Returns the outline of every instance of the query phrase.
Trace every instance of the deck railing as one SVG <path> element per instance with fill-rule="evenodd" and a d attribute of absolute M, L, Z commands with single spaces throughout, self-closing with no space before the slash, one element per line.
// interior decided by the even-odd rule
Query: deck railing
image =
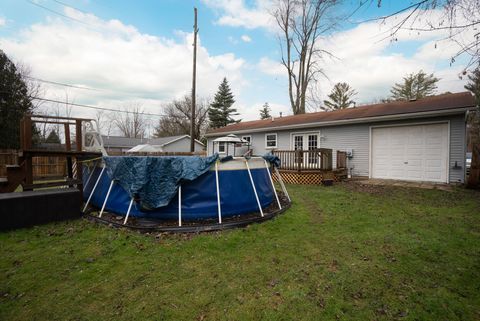
<path fill-rule="evenodd" d="M 281 162 L 280 170 L 305 171 L 313 171 L 332 170 L 332 149 L 318 148 L 320 149 L 304 150 L 277 150 L 273 151 L 273 154 L 279 157 Z"/>

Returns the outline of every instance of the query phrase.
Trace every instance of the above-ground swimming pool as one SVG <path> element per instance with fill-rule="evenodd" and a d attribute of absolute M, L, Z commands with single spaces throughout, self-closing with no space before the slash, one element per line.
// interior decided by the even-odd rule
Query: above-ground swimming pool
<path fill-rule="evenodd" d="M 112 182 L 108 169 L 103 171 L 103 166 L 108 166 L 108 162 L 102 162 L 92 167 L 84 166 L 84 199 L 87 206 L 92 205 L 100 210 L 100 214 L 105 211 L 126 217 L 125 224 L 128 217 L 162 220 L 179 220 L 180 226 L 182 221 L 213 219 L 217 220 L 221 223 L 222 218 L 245 215 L 257 212 L 263 216 L 262 208 L 268 207 L 273 202 L 278 203 L 278 208 L 282 208 L 273 184 L 269 169 L 270 165 L 263 157 L 254 157 L 247 159 L 240 157 L 224 162 L 215 162 L 201 175 L 191 181 L 183 181 L 174 196 L 167 205 L 156 208 L 145 209 L 141 206 L 141 202 L 130 195 L 118 181 Z"/>

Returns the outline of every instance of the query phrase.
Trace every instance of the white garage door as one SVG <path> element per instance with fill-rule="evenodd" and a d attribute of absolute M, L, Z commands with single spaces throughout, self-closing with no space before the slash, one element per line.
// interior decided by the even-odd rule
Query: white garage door
<path fill-rule="evenodd" d="M 390 127 L 372 128 L 372 149 L 371 153 L 372 157 L 372 177 L 376 178 L 421 181 L 447 182 L 448 142 L 448 124 L 444 123 L 440 124 Z"/>

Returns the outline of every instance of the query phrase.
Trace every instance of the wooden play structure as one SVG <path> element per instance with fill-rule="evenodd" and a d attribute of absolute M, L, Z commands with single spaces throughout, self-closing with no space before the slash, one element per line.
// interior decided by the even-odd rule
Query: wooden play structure
<path fill-rule="evenodd" d="M 0 179 L 0 230 L 4 230 L 29 226 L 54 221 L 81 217 L 80 207 L 82 203 L 83 188 L 82 173 L 82 162 L 102 156 L 102 151 L 92 147 L 92 134 L 99 134 L 93 130 L 93 120 L 88 119 L 34 115 L 27 115 L 20 121 L 20 149 L 16 158 L 16 163 L 6 165 L 6 177 Z M 40 145 L 34 145 L 32 132 L 35 123 L 52 124 L 64 127 L 64 145 L 57 144 L 64 149 L 45 148 Z M 66 175 L 55 180 L 35 181 L 33 166 L 35 160 L 41 157 L 53 157 L 57 159 L 63 159 L 66 166 Z M 71 126 L 74 128 L 72 140 Z"/>
<path fill-rule="evenodd" d="M 85 135 L 83 131 L 87 123 L 92 123 L 92 119 L 62 117 L 35 115 L 27 115 L 20 121 L 20 149 L 18 153 L 18 163 L 6 165 L 6 178 L 0 178 L 0 193 L 14 192 L 20 185 L 24 191 L 29 191 L 40 188 L 51 187 L 77 187 L 81 192 L 83 188 L 82 177 L 82 171 L 77 169 L 80 163 L 85 160 L 102 156 L 101 152 L 89 151 L 85 151 L 83 139 Z M 55 150 L 42 148 L 33 145 L 32 134 L 32 130 L 35 123 L 51 124 L 64 126 L 64 138 L 65 146 L 64 150 L 55 149 Z M 52 181 L 34 182 L 33 169 L 33 159 L 46 156 L 66 159 L 66 177 L 60 180 Z M 74 127 L 74 143 L 72 146 L 71 127 Z"/>

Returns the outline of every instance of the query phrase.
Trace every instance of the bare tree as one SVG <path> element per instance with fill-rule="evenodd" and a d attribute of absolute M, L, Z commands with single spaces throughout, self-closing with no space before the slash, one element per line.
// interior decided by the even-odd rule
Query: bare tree
<path fill-rule="evenodd" d="M 305 113 L 306 106 L 307 92 L 312 83 L 315 83 L 319 74 L 324 74 L 319 64 L 320 60 L 326 55 L 332 55 L 319 47 L 319 41 L 322 35 L 333 28 L 334 23 L 332 19 L 329 15 L 330 9 L 338 2 L 335 0 L 277 0 L 272 14 L 281 30 L 281 35 L 279 35 L 279 40 L 282 52 L 282 63 L 286 69 L 288 74 L 288 79 L 289 95 L 291 107 L 294 114 L 300 114 Z"/>
<path fill-rule="evenodd" d="M 45 96 L 45 88 L 36 79 L 31 76 L 32 72 L 30 66 L 24 63 L 19 61 L 20 62 L 16 62 L 16 67 L 27 87 L 27 92 L 29 97 L 33 98 L 38 97 L 36 98 L 41 98 Z M 39 107 L 44 104 L 44 101 L 36 99 L 31 99 L 33 107 L 33 111 L 38 112 Z"/>
<path fill-rule="evenodd" d="M 407 30 L 422 33 L 438 33 L 438 31 L 447 31 L 447 36 L 443 35 L 437 36 L 435 47 L 442 42 L 448 42 L 457 44 L 459 49 L 450 59 L 450 64 L 453 64 L 459 56 L 464 55 L 470 57 L 464 68 L 464 74 L 473 67 L 477 66 L 480 61 L 480 35 L 478 28 L 480 25 L 480 1 L 476 0 L 418 0 L 390 14 L 369 20 L 368 21 L 376 20 L 384 22 L 399 17 L 388 31 L 385 39 L 389 38 L 393 41 L 396 41 L 401 30 Z M 379 8 L 382 4 L 382 0 L 371 0 L 369 1 L 360 1 L 359 7 L 375 3 Z M 441 16 L 431 15 L 428 10 L 441 9 Z"/>
<path fill-rule="evenodd" d="M 113 117 L 108 113 L 107 113 L 103 110 L 97 110 L 95 115 L 95 119 L 98 125 L 98 131 L 103 135 L 109 136 L 111 135 L 114 123 L 110 120 Z"/>
<path fill-rule="evenodd" d="M 192 108 L 191 97 L 186 94 L 182 99 L 174 101 L 165 106 L 164 111 L 166 116 L 160 119 L 155 129 L 154 137 L 159 137 L 190 134 L 191 108 Z M 210 102 L 204 98 L 202 99 L 198 99 L 196 103 L 196 112 L 194 132 L 195 139 L 201 139 L 205 133 L 208 126 L 208 109 Z"/>
<path fill-rule="evenodd" d="M 137 103 L 133 103 L 125 107 L 126 112 L 118 112 L 112 114 L 112 120 L 115 125 L 119 130 L 125 137 L 136 138 L 142 138 L 145 136 L 146 128 L 146 121 L 142 113 L 141 105 Z"/>

